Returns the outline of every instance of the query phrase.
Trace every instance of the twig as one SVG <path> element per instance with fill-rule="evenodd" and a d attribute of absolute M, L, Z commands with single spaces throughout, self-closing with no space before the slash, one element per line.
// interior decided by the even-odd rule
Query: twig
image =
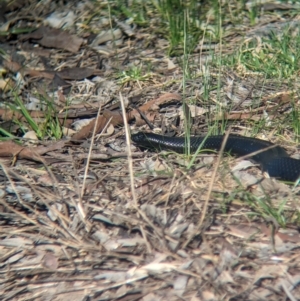
<path fill-rule="evenodd" d="M 184 244 L 183 247 L 184 248 L 188 245 L 194 236 L 198 232 L 202 225 L 206 215 L 207 211 L 208 205 L 213 187 L 217 173 L 219 167 L 223 156 L 224 149 L 228 139 L 228 137 L 230 133 L 230 128 L 226 133 L 222 142 L 222 144 L 219 153 L 214 171 L 212 175 L 210 183 L 206 197 L 201 216 L 200 220 L 196 229 L 190 236 Z"/>
<path fill-rule="evenodd" d="M 143 211 L 139 208 L 136 196 L 134 184 L 134 180 L 133 163 L 131 150 L 130 135 L 126 116 L 126 112 L 123 97 L 121 93 L 119 93 L 120 101 L 121 102 L 122 114 L 124 122 L 125 133 L 127 150 L 128 164 L 128 169 L 130 177 L 131 191 L 134 207 L 142 218 L 143 218 L 154 231 L 157 236 L 163 238 L 163 236 L 149 219 Z M 146 238 L 147 237 L 144 237 L 145 241 L 146 244 L 149 252 L 151 252 L 151 248 L 149 243 Z M 145 233 L 144 231 L 143 236 Z"/>

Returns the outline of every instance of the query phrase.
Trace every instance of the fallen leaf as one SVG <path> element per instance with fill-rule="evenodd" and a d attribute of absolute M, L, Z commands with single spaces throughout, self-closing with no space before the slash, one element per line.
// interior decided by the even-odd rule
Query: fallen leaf
<path fill-rule="evenodd" d="M 24 74 L 33 77 L 39 77 L 51 79 L 55 78 L 55 76 L 57 76 L 62 79 L 73 80 L 79 80 L 90 77 L 91 76 L 96 73 L 97 75 L 100 71 L 95 69 L 89 68 L 81 68 L 75 67 L 73 68 L 66 68 L 61 71 L 40 70 L 29 69 L 25 68 L 24 70 Z"/>
<path fill-rule="evenodd" d="M 9 78 L 5 79 L 0 79 L 0 90 L 2 90 L 6 92 L 13 89 L 15 85 L 14 86 L 14 82 L 10 79 Z"/>
<path fill-rule="evenodd" d="M 57 270 L 58 266 L 59 265 L 58 260 L 53 254 L 49 253 L 45 254 L 45 255 L 42 260 L 42 265 L 47 268 L 53 270 Z"/>
<path fill-rule="evenodd" d="M 58 88 L 62 88 L 62 91 L 63 95 L 67 95 L 71 91 L 71 87 L 73 87 L 61 77 L 57 71 L 54 75 L 53 79 L 49 85 L 48 84 L 49 88 L 53 91 L 56 91 L 60 89 Z"/>
<path fill-rule="evenodd" d="M 39 162 L 43 162 L 43 159 L 33 150 L 27 147 L 21 146 L 17 144 L 12 141 L 2 141 L 4 142 L 0 142 L 0 157 L 16 157 L 33 160 Z"/>
<path fill-rule="evenodd" d="M 4 59 L 2 63 L 4 67 L 8 69 L 10 71 L 14 73 L 18 72 L 22 70 L 22 66 L 18 63 L 14 61 L 13 61 L 10 59 Z"/>
<path fill-rule="evenodd" d="M 286 265 L 281 264 L 275 265 L 266 265 L 268 264 L 264 265 L 257 271 L 256 271 L 253 283 L 254 284 L 263 279 L 268 278 L 274 278 L 279 277 L 286 274 L 288 270 L 288 266 Z"/>
<path fill-rule="evenodd" d="M 84 68 L 74 67 L 72 68 L 67 68 L 61 71 L 57 72 L 56 72 L 58 76 L 64 79 L 77 80 L 79 80 L 90 77 L 91 76 L 95 73 L 95 69 L 89 68 Z"/>
<path fill-rule="evenodd" d="M 35 31 L 31 33 L 23 35 L 19 38 L 22 40 L 31 40 L 35 43 L 37 43 L 45 47 L 51 48 L 64 49 L 71 52 L 76 53 L 79 49 L 82 43 L 83 43 L 83 39 L 69 33 L 63 30 L 49 27 L 41 26 Z"/>
<path fill-rule="evenodd" d="M 33 140 L 38 141 L 38 138 L 35 132 L 33 131 L 30 131 L 26 132 L 24 136 L 23 137 L 23 138 L 28 139 L 29 139 Z"/>
<path fill-rule="evenodd" d="M 95 38 L 91 44 L 91 47 L 95 47 L 96 46 L 112 40 L 117 40 L 121 38 L 122 37 L 122 33 L 120 29 L 117 29 L 112 32 L 112 30 L 107 30 L 109 31 L 102 32 L 97 36 Z"/>
<path fill-rule="evenodd" d="M 178 290 L 185 289 L 187 284 L 188 277 L 184 275 L 182 275 L 178 276 L 175 280 L 175 281 L 173 285 L 174 289 Z"/>
<path fill-rule="evenodd" d="M 199 116 L 203 116 L 204 114 L 208 112 L 208 110 L 198 106 L 194 105 L 188 105 L 187 107 L 189 108 L 190 114 L 192 118 Z M 184 119 L 184 113 L 183 106 L 182 106 L 179 111 L 179 115 L 181 119 Z"/>
<path fill-rule="evenodd" d="M 234 236 L 246 239 L 248 239 L 261 232 L 259 230 L 257 227 L 249 225 L 248 225 L 241 224 L 237 226 L 233 225 L 227 225 L 227 226 L 230 230 L 228 233 Z"/>
<path fill-rule="evenodd" d="M 37 161 L 38 162 L 44 163 L 44 161 L 41 155 L 54 150 L 59 149 L 61 149 L 65 144 L 67 142 L 62 140 L 56 143 L 53 143 L 47 146 L 43 146 L 32 148 L 22 146 L 12 141 L 4 141 L 0 142 L 0 157 L 15 157 L 20 158 Z"/>
<path fill-rule="evenodd" d="M 31 77 L 39 77 L 49 79 L 53 79 L 55 75 L 55 71 L 38 70 L 30 69 L 25 68 L 23 72 L 25 76 L 26 75 L 29 75 Z"/>
<path fill-rule="evenodd" d="M 115 126 L 123 124 L 123 119 L 121 111 L 116 111 L 104 110 L 102 115 L 96 119 L 92 120 L 89 124 L 84 127 L 76 134 L 72 137 L 72 141 L 81 140 L 90 137 L 93 132 L 94 126 L 97 120 L 97 124 L 96 133 L 101 132 L 106 125 L 108 121 Z M 138 112 L 148 113 L 151 111 L 157 111 L 160 105 L 176 100 L 177 101 L 181 101 L 182 99 L 180 95 L 176 93 L 166 93 L 159 97 L 160 98 L 153 99 L 149 101 L 145 104 L 139 107 L 139 110 L 134 109 L 127 114 L 127 122 L 131 121 L 137 117 L 140 118 L 140 113 Z M 156 116 L 150 116 L 153 118 Z"/>
<path fill-rule="evenodd" d="M 79 132 L 72 136 L 71 142 L 72 140 L 73 142 L 87 138 L 91 136 L 93 132 L 95 124 L 97 121 L 96 128 L 96 133 L 98 133 L 106 126 L 109 121 L 110 120 L 103 116 L 99 116 L 99 117 L 94 119 L 88 124 L 82 128 Z"/>
<path fill-rule="evenodd" d="M 67 28 L 72 27 L 75 21 L 76 17 L 73 11 L 68 11 L 67 13 L 63 12 L 54 12 L 46 18 L 46 24 L 47 22 L 49 26 L 56 28 Z"/>

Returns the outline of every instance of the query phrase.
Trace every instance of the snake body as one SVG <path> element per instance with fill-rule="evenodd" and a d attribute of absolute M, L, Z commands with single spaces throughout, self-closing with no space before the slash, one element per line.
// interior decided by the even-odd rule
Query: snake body
<path fill-rule="evenodd" d="M 300 160 L 289 157 L 285 149 L 270 142 L 259 139 L 230 134 L 228 137 L 224 148 L 224 152 L 228 152 L 237 156 L 244 156 L 248 155 L 250 159 L 259 164 L 264 172 L 267 172 L 270 176 L 281 180 L 293 182 L 297 180 L 300 176 Z M 139 132 L 132 135 L 131 139 L 137 146 L 157 150 L 168 150 L 180 153 L 184 153 L 186 149 L 186 141 L 184 137 L 170 137 L 149 133 Z M 215 136 L 204 137 L 198 136 L 190 137 L 190 152 L 196 152 L 199 147 L 204 150 L 213 150 L 217 151 L 221 149 L 222 143 L 224 139 L 224 135 L 219 135 Z"/>

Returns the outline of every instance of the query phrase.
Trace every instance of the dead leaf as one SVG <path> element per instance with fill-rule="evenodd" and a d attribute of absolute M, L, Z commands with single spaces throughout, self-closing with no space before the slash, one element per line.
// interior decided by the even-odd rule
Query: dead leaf
<path fill-rule="evenodd" d="M 21 71 L 22 67 L 19 63 L 16 62 L 9 59 L 5 59 L 7 60 L 3 60 L 3 66 L 9 70 L 10 71 L 14 73 L 16 73 L 20 71 Z"/>
<path fill-rule="evenodd" d="M 48 152 L 58 149 L 61 149 L 65 144 L 67 142 L 62 140 L 56 143 L 53 143 L 47 146 L 43 146 L 32 148 L 27 147 L 19 145 L 16 143 L 12 141 L 4 141 L 0 142 L 0 157 L 14 157 L 26 159 L 44 163 L 44 159 L 40 156 Z"/>
<path fill-rule="evenodd" d="M 13 89 L 14 87 L 15 86 L 13 81 L 9 78 L 5 79 L 0 79 L 0 90 L 2 90 L 6 92 Z"/>
<path fill-rule="evenodd" d="M 282 233 L 278 232 L 277 235 L 282 241 L 286 242 L 290 242 L 299 243 L 300 241 L 300 236 L 298 231 L 290 229 L 287 229 L 286 232 L 288 233 Z"/>
<path fill-rule="evenodd" d="M 122 37 L 122 33 L 120 29 L 117 29 L 112 32 L 112 30 L 107 30 L 109 31 L 102 32 L 98 35 L 96 36 L 91 45 L 91 47 L 95 47 L 96 46 L 112 40 L 117 40 L 121 38 Z"/>
<path fill-rule="evenodd" d="M 4 142 L 0 142 L 0 157 L 16 157 L 28 159 L 33 160 L 39 162 L 43 162 L 43 159 L 33 150 L 29 148 L 21 146 L 17 144 L 12 141 L 2 141 Z"/>
<path fill-rule="evenodd" d="M 55 71 L 50 71 L 42 70 L 26 69 L 28 68 L 24 69 L 24 75 L 29 75 L 31 77 L 39 77 L 49 79 L 53 79 L 55 74 Z"/>
<path fill-rule="evenodd" d="M 116 126 L 117 125 L 123 124 L 123 117 L 121 111 L 112 111 L 105 109 L 103 111 L 103 115 L 107 120 L 111 119 L 111 123 Z"/>
<path fill-rule="evenodd" d="M 209 291 L 203 291 L 202 293 L 203 299 L 201 300 L 206 301 L 212 301 L 217 300 L 217 299 L 213 292 Z"/>
<path fill-rule="evenodd" d="M 63 30 L 42 26 L 35 31 L 31 33 L 23 35 L 19 38 L 22 40 L 33 40 L 34 43 L 37 43 L 45 47 L 51 48 L 64 49 L 71 52 L 76 53 L 79 49 L 82 43 L 83 43 L 83 39 L 71 34 Z"/>
<path fill-rule="evenodd" d="M 45 254 L 45 255 L 42 260 L 42 265 L 47 268 L 53 270 L 57 270 L 58 266 L 59 265 L 58 260 L 53 254 L 49 253 Z"/>
<path fill-rule="evenodd" d="M 40 155 L 42 155 L 48 153 L 48 152 L 56 150 L 61 149 L 64 147 L 67 142 L 67 140 L 61 140 L 50 144 L 46 146 L 40 146 L 35 148 L 35 151 Z"/>
<path fill-rule="evenodd" d="M 95 122 L 97 122 L 96 129 L 96 133 L 99 133 L 105 127 L 109 120 L 105 117 L 103 116 L 99 116 L 98 118 L 94 119 L 87 125 L 82 128 L 79 132 L 72 136 L 71 142 L 72 140 L 73 142 L 87 138 L 91 136 L 93 132 L 95 124 Z"/>
<path fill-rule="evenodd" d="M 196 117 L 201 116 L 208 112 L 208 110 L 198 106 L 194 105 L 188 105 L 189 111 L 192 118 Z M 184 114 L 183 105 L 180 109 L 179 114 L 180 118 L 183 119 L 184 119 Z"/>
<path fill-rule="evenodd" d="M 132 37 L 135 35 L 134 30 L 136 27 L 137 26 L 132 26 L 133 22 L 131 21 L 130 23 L 125 22 L 121 22 L 116 18 L 114 18 L 115 23 L 116 23 L 127 36 Z"/>
<path fill-rule="evenodd" d="M 71 90 L 71 84 L 70 84 L 63 79 L 59 74 L 57 71 L 54 75 L 53 79 L 49 85 L 48 84 L 49 88 L 53 91 L 57 91 L 63 94 L 64 95 L 68 95 Z M 61 91 L 59 90 L 61 87 Z M 62 101 L 61 98 L 60 101 Z"/>
<path fill-rule="evenodd" d="M 11 121 L 16 119 L 19 121 L 26 121 L 26 119 L 23 115 L 22 113 L 13 111 L 8 108 L 2 109 L 0 107 L 0 118 L 4 121 Z M 59 114 L 53 113 L 53 117 L 58 119 L 61 125 L 69 126 L 73 123 L 73 119 L 68 119 L 67 115 L 66 117 L 66 113 Z M 34 119 L 41 118 L 45 118 L 45 112 L 33 110 L 32 111 L 28 111 L 30 112 L 30 116 Z"/>
<path fill-rule="evenodd" d="M 163 297 L 156 295 L 152 293 L 150 293 L 146 295 L 140 300 L 143 301 L 161 301 L 164 299 L 162 299 Z"/>
<path fill-rule="evenodd" d="M 187 284 L 188 280 L 188 276 L 184 275 L 179 275 L 175 280 L 173 284 L 174 291 L 175 289 L 176 291 L 176 295 L 181 296 L 182 296 L 185 291 Z"/>
<path fill-rule="evenodd" d="M 109 120 L 111 124 L 115 126 L 123 124 L 123 119 L 121 111 L 116 111 L 104 110 L 102 115 L 96 119 L 92 120 L 89 124 L 84 127 L 76 134 L 72 137 L 72 141 L 81 140 L 90 137 L 93 131 L 96 120 L 97 120 L 97 124 L 96 133 L 99 133 L 106 125 Z M 139 118 L 140 114 L 139 111 L 144 113 L 151 111 L 157 111 L 160 105 L 170 102 L 175 101 L 173 100 L 180 101 L 182 99 L 180 95 L 175 93 L 166 93 L 158 98 L 149 101 L 145 104 L 140 107 L 138 112 L 138 110 L 135 109 L 127 113 L 127 121 L 132 121 L 137 115 Z M 155 117 L 155 115 L 151 115 L 151 119 Z"/>
<path fill-rule="evenodd" d="M 76 80 L 80 80 L 86 78 L 87 78 L 93 75 L 95 71 L 95 69 L 89 68 L 83 68 L 76 67 L 72 68 L 67 68 L 61 71 L 57 72 L 57 75 L 62 78 L 65 79 Z"/>
<path fill-rule="evenodd" d="M 281 277 L 281 276 L 286 274 L 288 270 L 288 266 L 282 264 L 274 265 L 266 265 L 268 264 L 264 265 L 257 271 L 256 270 L 255 276 L 253 282 L 254 284 L 263 279 L 268 278 L 272 278 Z"/>
<path fill-rule="evenodd" d="M 248 239 L 253 236 L 260 232 L 258 228 L 254 226 L 242 224 L 241 224 L 237 226 L 233 225 L 227 225 L 227 227 L 231 230 L 228 233 L 234 236 L 246 239 Z"/>
<path fill-rule="evenodd" d="M 32 240 L 30 239 L 25 238 L 18 236 L 11 238 L 5 238 L 0 241 L 0 245 L 3 246 L 7 246 L 11 248 L 14 247 L 23 248 L 26 246 L 31 246 L 34 244 Z"/>
<path fill-rule="evenodd" d="M 73 11 L 68 11 L 67 13 L 63 12 L 54 12 L 46 18 L 45 22 L 49 24 L 48 25 L 54 28 L 68 28 L 72 27 L 75 21 L 76 17 Z"/>
<path fill-rule="evenodd" d="M 26 132 L 24 136 L 23 137 L 23 138 L 32 140 L 37 141 L 38 141 L 38 138 L 35 132 L 33 131 L 29 131 L 27 132 Z"/>

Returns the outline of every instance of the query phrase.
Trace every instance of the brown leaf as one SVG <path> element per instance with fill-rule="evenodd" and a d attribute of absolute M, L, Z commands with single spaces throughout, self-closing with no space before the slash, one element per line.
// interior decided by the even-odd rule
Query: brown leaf
<path fill-rule="evenodd" d="M 55 74 L 55 71 L 38 70 L 30 69 L 25 69 L 24 71 L 24 75 L 28 75 L 32 77 L 40 77 L 49 79 L 53 79 Z"/>
<path fill-rule="evenodd" d="M 179 101 L 181 100 L 181 96 L 179 94 L 171 93 L 166 93 L 158 98 L 151 100 L 145 104 L 138 108 L 141 112 L 146 113 L 153 111 L 157 111 L 160 105 L 176 100 Z M 97 125 L 96 133 L 99 133 L 105 126 L 109 120 L 111 124 L 115 126 L 123 124 L 123 119 L 121 111 L 114 111 L 104 110 L 102 115 L 97 118 Z M 94 118 L 89 124 L 84 127 L 76 134 L 72 137 L 72 141 L 81 140 L 90 137 L 93 131 L 96 120 Z M 140 118 L 140 113 L 135 109 L 128 113 L 127 114 L 127 121 L 131 121 L 135 118 Z M 151 120 L 155 119 L 155 114 L 152 113 Z"/>
<path fill-rule="evenodd" d="M 72 136 L 71 141 L 76 141 L 84 139 L 89 137 L 92 135 L 94 128 L 96 120 L 97 122 L 96 129 L 96 133 L 99 133 L 104 128 L 108 121 L 104 116 L 99 116 L 99 117 L 93 120 L 87 125 L 82 128 L 79 132 Z"/>
<path fill-rule="evenodd" d="M 167 93 L 160 96 L 161 97 L 149 101 L 143 105 L 139 107 L 139 110 L 135 110 L 135 109 L 130 112 L 129 112 L 127 117 L 128 121 L 132 120 L 138 116 L 139 117 L 140 117 L 140 113 L 138 112 L 140 111 L 144 113 L 146 112 L 153 111 L 157 111 L 160 105 L 165 104 L 169 102 L 171 102 L 175 100 L 177 101 L 181 101 L 182 99 L 180 95 L 176 93 Z M 153 118 L 155 117 L 154 115 Z"/>
<path fill-rule="evenodd" d="M 115 126 L 118 125 L 123 124 L 123 117 L 121 112 L 119 111 L 111 111 L 106 109 L 103 111 L 103 115 L 107 120 L 111 119 L 111 123 Z"/>
<path fill-rule="evenodd" d="M 158 106 L 171 102 L 175 101 L 173 100 L 180 101 L 182 100 L 182 98 L 179 94 L 175 93 L 166 93 L 162 95 L 159 98 L 151 100 L 139 108 L 141 111 L 145 112 L 149 110 L 156 110 Z"/>
<path fill-rule="evenodd" d="M 91 68 L 83 68 L 76 67 L 72 68 L 67 68 L 61 71 L 57 72 L 58 76 L 64 79 L 80 80 L 91 76 L 94 74 L 95 70 Z"/>
<path fill-rule="evenodd" d="M 83 39 L 78 37 L 74 35 L 71 35 L 65 31 L 58 29 L 42 26 L 35 31 L 31 33 L 20 36 L 22 40 L 27 40 L 29 39 L 45 47 L 63 49 L 74 53 L 78 52 L 80 47 L 83 42 Z"/>
<path fill-rule="evenodd" d="M 45 255 L 42 260 L 42 265 L 47 268 L 51 270 L 57 270 L 58 266 L 59 265 L 58 260 L 53 254 L 49 253 L 45 254 Z"/>
<path fill-rule="evenodd" d="M 41 77 L 49 79 L 53 79 L 56 75 L 57 76 L 63 79 L 75 80 L 79 80 L 90 77 L 91 76 L 99 73 L 99 70 L 98 70 L 91 68 L 79 68 L 81 67 L 66 68 L 60 71 L 42 70 L 29 69 L 25 67 L 22 67 L 19 63 L 9 60 L 4 60 L 3 65 L 10 71 L 15 73 L 20 71 L 24 73 L 24 75 L 28 75 L 32 77 Z"/>
<path fill-rule="evenodd" d="M 92 76 L 95 72 L 97 70 L 90 68 L 79 68 L 75 67 L 73 68 L 67 68 L 61 71 L 56 72 L 54 71 L 47 70 L 43 70 L 25 69 L 24 72 L 25 74 L 30 76 L 33 77 L 41 77 L 45 78 L 52 79 L 56 76 L 58 76 L 63 79 L 75 80 L 79 80 Z"/>
<path fill-rule="evenodd" d="M 20 64 L 9 59 L 5 60 L 3 60 L 3 66 L 9 70 L 10 71 L 14 73 L 18 72 L 22 70 L 22 66 Z"/>
<path fill-rule="evenodd" d="M 65 145 L 68 142 L 65 140 L 61 140 L 54 143 L 52 143 L 46 146 L 40 146 L 35 148 L 35 152 L 40 155 L 42 155 L 55 150 L 62 149 Z"/>
<path fill-rule="evenodd" d="M 17 157 L 32 160 L 39 162 L 43 162 L 43 160 L 40 156 L 35 150 L 25 147 L 21 146 L 17 144 L 12 141 L 2 141 L 4 142 L 0 142 L 0 157 Z"/>
<path fill-rule="evenodd" d="M 258 233 L 259 233 L 259 231 L 257 227 L 245 224 L 241 224 L 237 226 L 233 225 L 227 225 L 227 226 L 230 230 L 230 232 L 229 233 L 234 236 L 239 237 L 246 239 L 248 239 Z"/>
<path fill-rule="evenodd" d="M 64 95 L 59 95 L 59 101 L 61 101 L 65 102 L 65 98 L 61 99 L 61 96 L 65 95 L 69 93 L 71 89 L 71 85 L 68 83 L 62 78 L 57 74 L 59 73 L 55 73 L 54 77 L 50 84 L 49 83 L 49 88 L 53 91 L 58 91 L 56 92 L 60 93 Z M 60 87 L 61 89 L 61 90 L 59 89 Z"/>
<path fill-rule="evenodd" d="M 292 242 L 299 243 L 300 241 L 300 236 L 298 232 L 299 231 L 296 231 L 290 230 L 290 233 L 282 233 L 278 232 L 277 234 L 280 239 L 286 242 Z"/>
<path fill-rule="evenodd" d="M 66 141 L 61 140 L 55 143 L 53 143 L 47 146 L 43 146 L 32 148 L 22 146 L 12 141 L 6 141 L 0 142 L 0 157 L 16 157 L 25 159 L 32 160 L 39 162 L 44 162 L 43 158 L 39 155 L 42 155 L 48 152 L 60 149 L 65 145 Z"/>
<path fill-rule="evenodd" d="M 0 118 L 5 121 L 10 121 L 14 119 L 16 119 L 20 121 L 26 121 L 26 119 L 23 115 L 22 113 L 13 111 L 7 108 L 5 109 L 0 109 Z M 64 114 L 61 114 L 61 116 L 56 116 L 58 115 L 53 114 L 53 117 L 58 117 L 60 124 L 66 126 L 72 123 L 73 122 L 72 118 L 71 120 L 67 119 L 68 116 L 63 117 Z M 45 117 L 45 113 L 41 111 L 37 111 L 33 110 L 28 112 L 30 113 L 30 115 L 33 119 L 37 118 L 41 118 Z"/>
<path fill-rule="evenodd" d="M 0 79 L 0 90 L 3 91 L 8 92 L 6 91 L 12 90 L 13 90 L 13 89 L 15 85 L 13 81 L 9 78 L 5 78 L 7 79 Z"/>

